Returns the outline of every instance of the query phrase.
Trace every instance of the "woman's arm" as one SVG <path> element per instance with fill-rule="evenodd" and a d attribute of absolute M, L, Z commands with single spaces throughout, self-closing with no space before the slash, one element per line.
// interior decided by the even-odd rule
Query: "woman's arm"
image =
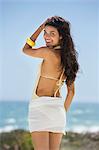
<path fill-rule="evenodd" d="M 30 38 L 32 40 L 35 42 L 37 38 L 41 32 L 44 28 L 45 27 L 45 23 L 43 23 L 43 24 L 39 26 L 37 30 L 34 32 Z M 26 43 L 23 48 L 23 52 L 26 48 L 27 49 L 32 47 L 30 46 Z"/>
<path fill-rule="evenodd" d="M 26 54 L 27 55 L 34 57 L 47 59 L 48 57 L 48 52 L 47 48 L 43 46 L 44 47 L 35 48 L 30 46 L 29 44 L 25 43 L 24 47 L 22 48 L 22 52 Z M 44 29 L 46 21 L 41 25 L 40 25 L 38 29 L 34 32 L 30 38 L 31 40 L 35 42 L 37 38 L 43 29 Z"/>
<path fill-rule="evenodd" d="M 72 100 L 75 93 L 75 89 L 74 82 L 69 86 L 67 84 L 67 91 L 68 91 L 65 102 L 64 103 L 65 110 L 68 111 L 69 108 Z"/>

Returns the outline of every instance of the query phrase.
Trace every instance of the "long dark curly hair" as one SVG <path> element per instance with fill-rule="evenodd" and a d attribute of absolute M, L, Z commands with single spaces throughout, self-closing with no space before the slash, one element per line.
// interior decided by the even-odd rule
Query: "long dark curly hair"
<path fill-rule="evenodd" d="M 48 19 L 45 25 L 45 26 L 49 25 L 47 26 L 52 26 L 54 27 L 58 30 L 59 34 L 62 38 L 60 41 L 60 45 L 61 49 L 60 53 L 61 57 L 61 63 L 64 68 L 65 68 L 65 73 L 64 71 L 66 78 L 65 83 L 70 86 L 75 80 L 77 73 L 79 69 L 79 65 L 77 61 L 77 58 L 78 54 L 76 50 L 75 49 L 74 43 L 72 37 L 71 38 L 70 27 L 70 22 L 65 20 L 61 17 L 57 16 L 53 16 L 55 17 L 50 17 L 52 18 Z"/>

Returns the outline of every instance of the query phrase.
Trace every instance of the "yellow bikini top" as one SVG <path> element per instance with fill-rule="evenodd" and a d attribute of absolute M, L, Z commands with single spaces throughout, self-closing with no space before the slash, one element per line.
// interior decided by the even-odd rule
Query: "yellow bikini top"
<path fill-rule="evenodd" d="M 61 74 L 59 79 L 58 79 L 54 77 L 43 75 L 39 75 L 42 77 L 54 80 L 57 80 L 56 84 L 58 87 L 55 92 L 54 95 L 55 97 L 57 93 L 61 86 L 63 85 L 64 81 L 63 79 L 62 81 L 62 79 L 65 69 L 63 67 L 63 70 Z"/>
<path fill-rule="evenodd" d="M 39 75 L 42 77 L 54 80 L 59 80 L 57 78 L 49 76 L 43 75 Z"/>

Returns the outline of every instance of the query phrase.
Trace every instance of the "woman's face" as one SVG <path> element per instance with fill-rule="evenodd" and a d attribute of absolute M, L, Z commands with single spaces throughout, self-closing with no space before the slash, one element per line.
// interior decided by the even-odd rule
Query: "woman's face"
<path fill-rule="evenodd" d="M 44 37 L 46 44 L 46 46 L 51 47 L 58 45 L 61 38 L 60 37 L 58 31 L 55 27 L 51 26 L 45 26 L 44 33 L 43 37 Z"/>

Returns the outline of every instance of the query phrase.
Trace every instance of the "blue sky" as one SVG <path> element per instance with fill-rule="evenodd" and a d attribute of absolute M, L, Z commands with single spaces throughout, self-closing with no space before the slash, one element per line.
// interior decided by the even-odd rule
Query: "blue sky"
<path fill-rule="evenodd" d="M 80 64 L 80 71 L 77 76 L 75 83 L 76 91 L 75 96 L 73 101 L 82 102 L 99 102 L 99 93 L 98 95 L 99 88 L 99 59 L 98 55 L 99 55 L 98 51 L 99 45 L 98 46 L 99 37 L 99 33 L 98 29 L 99 23 L 98 21 L 99 17 L 99 8 L 97 2 L 94 0 L 88 0 L 87 2 L 84 0 L 46 0 L 48 1 L 40 0 L 12 0 L 14 1 L 8 0 L 0 1 L 0 16 L 1 20 L 0 27 L 0 42 L 0 94 L 0 100 L 21 100 L 25 101 L 26 100 L 30 100 L 34 84 L 36 77 L 36 72 L 39 64 L 41 60 L 37 58 L 30 57 L 22 53 L 22 48 L 25 43 L 27 37 L 31 36 L 38 27 L 42 23 L 49 17 L 56 15 L 60 16 L 71 22 L 71 31 L 75 46 L 79 54 L 78 56 L 78 60 Z M 41 33 L 36 42 L 37 47 L 45 44 Z M 65 98 L 66 92 L 66 86 L 62 86 L 62 93 Z"/>

